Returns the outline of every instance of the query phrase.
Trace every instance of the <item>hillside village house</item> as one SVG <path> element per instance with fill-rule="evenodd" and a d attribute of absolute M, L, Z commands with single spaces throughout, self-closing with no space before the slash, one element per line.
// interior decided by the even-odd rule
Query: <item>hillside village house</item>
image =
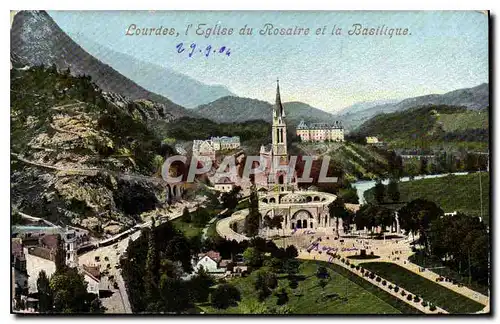
<path fill-rule="evenodd" d="M 375 144 L 379 143 L 379 142 L 378 138 L 373 136 L 368 136 L 370 137 L 366 137 L 366 144 Z"/>
<path fill-rule="evenodd" d="M 34 305 L 38 302 L 36 298 L 31 298 L 37 291 L 37 281 L 41 270 L 43 270 L 49 278 L 55 273 L 56 269 L 55 259 L 58 249 L 64 248 L 66 257 L 66 264 L 70 267 L 78 267 L 88 285 L 87 289 L 89 293 L 93 293 L 99 295 L 100 291 L 109 289 L 106 278 L 101 278 L 98 269 L 88 266 L 79 267 L 77 253 L 78 248 L 89 243 L 88 232 L 83 230 L 56 228 L 58 233 L 54 234 L 51 228 L 47 233 L 42 231 L 34 232 L 25 232 L 17 237 L 12 238 L 12 252 L 13 290 L 14 291 L 13 298 L 20 295 L 27 301 Z"/>
<path fill-rule="evenodd" d="M 235 187 L 235 183 L 232 181 L 227 177 L 223 177 L 216 181 L 216 182 L 214 185 L 215 190 L 223 192 L 229 192 Z"/>
<path fill-rule="evenodd" d="M 308 125 L 302 120 L 297 127 L 296 134 L 300 137 L 303 142 L 320 142 L 329 141 L 340 142 L 344 142 L 344 128 L 341 122 L 337 121 L 333 124 L 323 123 L 312 123 Z"/>
<path fill-rule="evenodd" d="M 193 267 L 196 273 L 202 266 L 206 272 L 211 275 L 216 276 L 237 275 L 241 275 L 242 273 L 247 271 L 247 267 L 241 263 L 234 263 L 228 259 L 223 260 L 219 253 L 214 251 L 210 251 L 198 254 L 198 258 L 193 261 Z"/>

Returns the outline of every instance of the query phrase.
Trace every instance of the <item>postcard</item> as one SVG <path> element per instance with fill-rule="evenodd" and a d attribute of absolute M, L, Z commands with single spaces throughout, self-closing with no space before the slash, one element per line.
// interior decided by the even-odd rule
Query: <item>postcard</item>
<path fill-rule="evenodd" d="M 11 313 L 20 315 L 45 314 L 210 315 L 383 315 L 448 316 L 454 314 L 478 316 L 491 314 L 491 255 L 489 35 L 489 11 L 27 11 L 11 11 L 10 69 Z"/>

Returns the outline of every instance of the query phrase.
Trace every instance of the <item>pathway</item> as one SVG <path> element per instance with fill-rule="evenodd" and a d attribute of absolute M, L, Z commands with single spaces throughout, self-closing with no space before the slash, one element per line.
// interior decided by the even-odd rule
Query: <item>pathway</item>
<path fill-rule="evenodd" d="M 372 252 L 380 257 L 379 259 L 365 260 L 356 260 L 356 263 L 371 262 L 387 262 L 394 263 L 466 297 L 485 305 L 485 313 L 489 307 L 489 297 L 473 290 L 465 286 L 460 287 L 449 282 L 436 282 L 435 279 L 440 276 L 430 270 L 419 271 L 420 267 L 417 265 L 408 261 L 408 257 L 413 254 L 409 245 L 410 239 L 392 239 L 382 240 L 366 239 L 361 237 L 357 238 L 343 238 L 344 243 L 340 243 L 339 240 L 334 240 L 335 235 L 329 234 L 330 240 L 325 238 L 326 235 L 320 233 L 318 228 L 318 233 L 310 235 L 291 235 L 286 239 L 289 244 L 296 245 L 299 250 L 305 250 L 320 236 L 322 240 L 318 245 L 318 251 L 321 243 L 323 249 L 337 249 L 338 253 L 344 257 L 353 254 L 353 250 L 357 251 L 362 248 L 366 249 L 368 253 Z M 233 231 L 230 226 L 232 223 L 244 219 L 248 212 L 247 209 L 236 212 L 230 217 L 220 220 L 217 224 L 217 231 L 220 236 L 228 240 L 235 240 L 239 242 L 249 239 L 244 235 L 240 234 Z M 392 254 L 395 250 L 399 252 L 396 255 Z M 312 253 L 318 253 L 313 250 Z"/>
<path fill-rule="evenodd" d="M 415 308 L 424 313 L 429 314 L 436 314 L 440 313 L 447 314 L 448 312 L 441 308 L 435 305 L 437 310 L 431 311 L 428 305 L 427 307 L 422 306 L 422 300 L 415 302 L 407 299 L 407 295 L 410 294 L 413 296 L 417 295 L 401 287 L 397 293 L 387 287 L 390 285 L 397 286 L 397 285 L 387 280 L 385 286 L 381 283 L 384 279 L 379 282 L 364 276 L 359 270 L 354 269 L 347 265 L 343 263 L 337 259 L 330 260 L 330 256 L 324 253 L 320 254 L 315 251 L 310 252 L 312 253 L 303 252 L 299 253 L 298 259 L 311 260 L 319 260 L 337 264 L 357 275 L 365 280 L 390 294 L 395 297 Z M 406 292 L 405 296 L 401 295 L 402 290 Z"/>
<path fill-rule="evenodd" d="M 209 221 L 205 226 L 202 232 L 202 241 L 204 241 L 207 239 L 207 235 L 209 227 L 218 219 L 218 217 L 226 212 L 227 212 L 227 208 L 220 212 Z"/>

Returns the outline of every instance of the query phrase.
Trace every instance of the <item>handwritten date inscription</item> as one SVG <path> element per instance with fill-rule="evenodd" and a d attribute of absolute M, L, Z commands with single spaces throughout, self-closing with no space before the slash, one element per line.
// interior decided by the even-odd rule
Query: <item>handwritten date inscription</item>
<path fill-rule="evenodd" d="M 180 43 L 176 45 L 177 52 L 180 54 L 183 53 L 187 53 L 189 58 L 193 57 L 196 53 L 200 53 L 208 58 L 211 54 L 216 55 L 222 55 L 231 56 L 231 50 L 225 46 L 217 47 L 213 47 L 211 44 L 205 47 L 199 46 L 195 43 L 191 43 L 187 49 L 184 44 L 185 43 Z"/>

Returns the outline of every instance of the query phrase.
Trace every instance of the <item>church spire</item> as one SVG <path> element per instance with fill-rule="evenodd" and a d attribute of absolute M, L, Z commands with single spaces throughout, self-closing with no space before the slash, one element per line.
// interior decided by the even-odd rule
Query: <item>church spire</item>
<path fill-rule="evenodd" d="M 277 79 L 277 84 L 276 97 L 275 108 L 276 116 L 281 117 L 285 117 L 285 114 L 283 106 L 281 102 L 279 86 L 279 79 Z"/>

